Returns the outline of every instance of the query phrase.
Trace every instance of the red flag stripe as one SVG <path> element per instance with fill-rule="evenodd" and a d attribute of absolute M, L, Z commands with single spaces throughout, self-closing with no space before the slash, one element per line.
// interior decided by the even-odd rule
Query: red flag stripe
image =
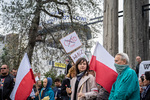
<path fill-rule="evenodd" d="M 115 82 L 118 75 L 114 66 L 114 57 L 111 56 L 106 50 L 106 49 L 97 42 L 96 46 L 95 47 L 94 53 L 91 59 L 90 64 L 90 70 L 94 70 L 96 73 L 96 82 L 102 86 L 109 92 L 110 92 L 113 84 Z"/>
<path fill-rule="evenodd" d="M 28 80 L 33 78 L 33 74 L 31 69 L 25 76 L 20 83 L 16 92 L 15 99 L 16 100 L 23 100 L 22 98 L 22 97 L 26 98 L 26 99 L 23 99 L 26 100 L 27 98 L 29 96 L 32 90 L 33 85 L 31 84 L 34 84 L 34 79 L 32 80 Z"/>
<path fill-rule="evenodd" d="M 112 86 L 114 82 L 115 82 L 118 75 L 117 73 L 110 68 L 105 65 L 102 63 L 98 61 L 97 61 L 95 56 L 92 56 L 93 60 L 94 58 L 95 60 L 96 65 L 95 63 L 96 67 L 95 65 L 96 70 L 95 68 L 96 74 L 96 82 L 100 84 L 102 86 L 109 92 L 110 92 Z"/>

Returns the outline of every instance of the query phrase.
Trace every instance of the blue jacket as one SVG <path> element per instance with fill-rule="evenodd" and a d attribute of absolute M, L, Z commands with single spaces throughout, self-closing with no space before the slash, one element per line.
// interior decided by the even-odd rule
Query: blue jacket
<path fill-rule="evenodd" d="M 55 100 L 54 97 L 54 93 L 51 87 L 52 83 L 52 79 L 51 78 L 47 78 L 48 82 L 46 88 L 42 88 L 41 92 L 40 93 L 40 98 L 42 99 L 47 96 L 49 96 L 50 100 Z M 42 91 L 43 93 L 41 97 L 41 95 Z"/>
<path fill-rule="evenodd" d="M 109 100 L 140 100 L 140 97 L 139 84 L 137 76 L 134 70 L 132 70 L 129 66 L 123 70 L 121 74 L 119 74 L 115 83 L 113 84 L 109 98 Z"/>
<path fill-rule="evenodd" d="M 54 87 L 53 89 L 55 97 L 57 97 L 57 100 L 61 100 L 61 86 L 57 87 Z"/>

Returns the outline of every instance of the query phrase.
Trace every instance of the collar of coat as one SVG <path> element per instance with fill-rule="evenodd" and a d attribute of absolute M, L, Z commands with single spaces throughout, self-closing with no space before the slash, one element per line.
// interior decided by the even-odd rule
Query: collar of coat
<path fill-rule="evenodd" d="M 78 85 L 78 87 L 77 91 L 79 91 L 79 90 L 84 83 L 89 79 L 91 78 L 89 77 L 93 75 L 89 74 L 88 75 L 84 75 L 81 79 Z M 75 81 L 73 82 L 76 82 L 77 77 L 74 78 Z"/>

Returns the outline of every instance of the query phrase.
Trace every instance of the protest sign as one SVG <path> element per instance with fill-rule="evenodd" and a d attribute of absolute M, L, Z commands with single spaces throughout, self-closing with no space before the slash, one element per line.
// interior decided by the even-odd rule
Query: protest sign
<path fill-rule="evenodd" d="M 81 46 L 82 44 L 80 41 L 80 40 L 77 35 L 75 31 L 65 37 L 61 39 L 60 40 L 61 43 L 67 54 L 68 53 L 69 53 Z"/>
<path fill-rule="evenodd" d="M 88 62 L 88 59 L 83 50 L 83 48 L 82 50 L 81 48 L 77 50 L 70 55 L 70 56 L 74 63 L 76 63 L 77 60 L 82 57 L 86 58 Z"/>
<path fill-rule="evenodd" d="M 139 77 L 145 74 L 146 71 L 150 71 L 150 61 L 142 61 L 139 67 Z"/>

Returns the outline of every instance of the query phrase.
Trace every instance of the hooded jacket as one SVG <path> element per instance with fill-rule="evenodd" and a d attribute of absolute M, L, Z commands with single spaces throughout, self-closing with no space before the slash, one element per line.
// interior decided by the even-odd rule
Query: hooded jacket
<path fill-rule="evenodd" d="M 46 88 L 42 88 L 41 93 L 40 91 L 40 98 L 43 99 L 43 98 L 48 96 L 50 99 L 48 100 L 55 100 L 54 97 L 54 93 L 51 87 L 52 83 L 52 79 L 51 78 L 47 78 L 47 84 Z M 43 92 L 44 93 L 42 93 L 42 92 Z M 42 97 L 41 95 L 42 94 Z"/>

